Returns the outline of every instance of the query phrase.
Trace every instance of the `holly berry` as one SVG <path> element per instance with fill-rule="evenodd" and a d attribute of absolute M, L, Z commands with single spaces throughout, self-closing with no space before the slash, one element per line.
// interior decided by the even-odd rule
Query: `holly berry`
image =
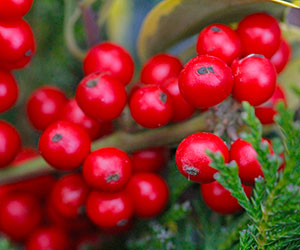
<path fill-rule="evenodd" d="M 117 148 L 111 147 L 105 147 L 97 150 L 91 153 L 87 158 L 84 163 L 83 170 L 83 175 L 87 184 L 102 191 L 117 191 L 121 189 L 126 185 L 129 180 L 131 176 L 132 168 L 131 162 L 129 156 L 123 151 Z"/>
<path fill-rule="evenodd" d="M 40 138 L 39 145 L 39 150 L 44 159 L 51 165 L 55 168 L 66 171 L 75 169 L 81 165 L 87 156 L 90 152 L 91 145 L 91 141 L 87 133 L 79 126 L 73 123 L 65 121 L 59 121 L 50 125 L 43 133 Z"/>
<path fill-rule="evenodd" d="M 97 72 L 85 77 L 79 84 L 76 91 L 76 100 L 79 106 L 84 112 L 84 113 L 92 118 L 96 119 L 100 119 L 106 121 L 110 121 L 116 118 L 120 115 L 124 108 L 126 104 L 126 93 L 124 85 L 113 77 L 106 73 L 101 73 Z"/>
<path fill-rule="evenodd" d="M 35 129 L 40 130 L 44 130 L 52 123 L 58 120 L 61 114 L 61 111 L 67 102 L 67 99 L 64 93 L 60 90 L 54 87 L 50 86 L 44 86 L 34 91 L 27 101 L 27 115 L 31 124 Z"/>
<path fill-rule="evenodd" d="M 178 77 L 168 79 L 159 86 L 166 91 L 170 96 L 172 103 L 174 112 L 171 121 L 176 122 L 184 121 L 185 120 L 192 116 L 195 110 L 196 109 L 185 100 L 180 92 L 178 82 Z"/>
<path fill-rule="evenodd" d="M 89 135 L 92 141 L 93 140 L 97 139 L 101 136 L 102 130 L 102 126 L 103 122 L 98 121 L 87 116 L 81 109 L 78 105 L 75 99 L 70 99 L 66 104 L 62 110 L 60 117 L 60 120 L 64 120 L 75 123 L 85 129 L 85 130 Z"/>
<path fill-rule="evenodd" d="M 86 205 L 86 210 L 89 218 L 97 225 L 101 228 L 112 228 L 117 226 L 122 227 L 128 223 L 133 214 L 133 204 L 131 199 L 126 192 L 111 193 L 107 193 L 92 191 L 89 196 Z"/>
<path fill-rule="evenodd" d="M 40 223 L 42 218 L 42 211 L 39 203 L 36 197 L 30 194 L 24 193 L 10 193 L 1 201 L 0 206 L 0 231 L 7 235 L 14 240 L 21 241 L 25 240 Z"/>
<path fill-rule="evenodd" d="M 223 157 L 225 162 L 228 162 L 229 158 L 229 154 L 228 149 L 226 145 L 222 139 L 215 135 L 211 133 L 200 132 L 191 135 L 184 139 L 179 145 L 176 152 L 176 161 L 177 167 L 181 174 L 190 180 L 201 183 L 206 183 L 214 181 L 214 174 L 218 171 L 213 168 L 209 166 L 211 159 L 207 154 L 205 150 L 209 150 L 213 152 L 219 152 Z"/>
<path fill-rule="evenodd" d="M 242 48 L 240 39 L 236 32 L 226 25 L 222 24 L 212 24 L 203 29 L 200 33 L 197 42 L 196 47 L 198 55 L 209 55 L 217 57 L 221 59 L 230 66 L 234 59 L 240 57 L 242 54 Z"/>
<path fill-rule="evenodd" d="M 241 210 L 242 208 L 239 204 L 236 198 L 233 197 L 229 191 L 216 181 L 210 183 L 201 185 L 201 193 L 204 201 L 208 207 L 214 211 L 223 215 L 225 215 L 235 213 Z M 251 196 L 252 188 L 248 186 L 242 185 L 243 188 L 248 198 Z"/>
<path fill-rule="evenodd" d="M 54 186 L 52 191 L 51 198 L 52 204 L 62 216 L 69 218 L 75 218 L 79 215 L 80 211 L 85 204 L 87 197 L 89 191 L 87 186 L 82 178 L 80 174 L 70 174 L 66 175 L 56 182 Z"/>
<path fill-rule="evenodd" d="M 128 52 L 122 47 L 116 44 L 109 42 L 103 42 L 91 48 L 88 52 L 85 58 L 83 63 L 84 71 L 85 75 L 89 75 L 89 74 L 97 72 L 102 73 L 108 72 L 119 81 L 126 86 L 130 82 L 133 76 L 134 70 L 134 63 L 132 58 Z"/>
<path fill-rule="evenodd" d="M 167 54 L 157 54 L 148 60 L 143 67 L 141 73 L 141 82 L 145 84 L 155 84 L 159 85 L 161 84 L 168 79 L 172 77 L 177 77 L 182 69 L 182 65 L 179 59 L 171 55 Z"/>
<path fill-rule="evenodd" d="M 154 217 L 161 213 L 166 206 L 169 196 L 169 190 L 167 185 L 165 181 L 159 176 L 155 174 L 151 173 L 137 173 L 132 176 L 126 189 L 126 191 L 130 196 L 134 203 L 134 211 L 136 216 L 142 218 L 149 218 Z"/>
<path fill-rule="evenodd" d="M 239 176 L 243 184 L 248 185 L 254 185 L 255 181 L 255 177 L 256 178 L 260 176 L 263 177 L 264 175 L 260 164 L 257 158 L 257 153 L 250 143 L 239 138 L 231 145 L 230 154 L 230 158 L 231 162 L 233 160 L 237 163 L 239 172 Z M 263 139 L 262 142 L 267 142 L 270 152 L 273 153 L 273 152 L 272 148 L 270 144 L 267 140 Z"/>
<path fill-rule="evenodd" d="M 13 0 L 6 0 L 0 2 L 0 19 L 5 20 L 16 19 L 14 20 L 19 19 L 26 15 L 26 14 L 30 9 L 32 5 L 33 1 L 34 0 L 17 0 L 19 1 Z"/>
<path fill-rule="evenodd" d="M 262 124 L 270 124 L 274 123 L 274 117 L 277 113 L 276 109 L 276 105 L 279 101 L 283 101 L 286 106 L 287 104 L 285 93 L 282 87 L 279 86 L 281 85 L 277 85 L 274 92 L 272 96 L 268 101 L 264 103 L 259 106 L 255 107 L 255 114 Z"/>
<path fill-rule="evenodd" d="M 13 126 L 6 122 L 0 120 L 0 146 L 1 144 L 0 151 L 0 168 L 3 167 L 7 166 L 10 162 L 12 162 L 21 148 L 21 140 L 20 136 L 18 132 Z"/>
<path fill-rule="evenodd" d="M 154 147 L 156 148 L 152 148 L 144 149 L 134 152 L 131 157 L 132 164 L 133 168 L 133 172 L 157 172 L 161 170 L 167 165 L 168 157 L 168 149 L 165 147 Z"/>
<path fill-rule="evenodd" d="M 272 95 L 275 89 L 277 77 L 275 69 L 271 62 L 266 58 L 262 55 L 252 54 L 238 61 L 233 62 L 232 68 L 234 77 L 233 97 L 240 102 L 244 101 L 248 101 L 251 105 L 256 106 L 261 104 L 267 101 Z"/>
<path fill-rule="evenodd" d="M 54 226 L 50 226 L 48 227 L 43 227 L 39 228 L 31 235 L 27 241 L 26 246 L 26 250 L 69 250 L 70 248 L 70 241 L 67 234 L 61 228 Z"/>
<path fill-rule="evenodd" d="M 0 21 L 0 67 L 7 69 L 17 69 L 25 67 L 29 62 L 31 58 L 35 51 L 35 43 L 33 34 L 31 29 L 27 22 L 21 19 L 20 20 L 10 21 L 11 22 L 4 21 Z"/>
<path fill-rule="evenodd" d="M 216 57 L 205 55 L 201 55 L 203 56 L 198 56 L 190 60 L 184 67 L 180 74 L 179 79 L 179 88 L 181 93 L 186 100 L 188 102 L 195 107 L 200 108 L 207 108 L 216 105 L 223 101 L 228 97 L 232 90 L 233 86 L 233 78 L 231 69 L 222 61 Z"/>
<path fill-rule="evenodd" d="M 6 111 L 12 107 L 16 102 L 19 94 L 18 86 L 14 77 L 11 73 L 4 71 L 0 71 L 0 113 Z"/>
<path fill-rule="evenodd" d="M 292 51 L 291 47 L 288 42 L 284 39 L 283 38 L 278 49 L 275 53 L 271 58 L 270 60 L 275 67 L 278 74 L 282 72 L 288 63 L 291 57 Z"/>
<path fill-rule="evenodd" d="M 277 20 L 273 17 L 265 13 L 255 13 L 244 18 L 238 25 L 237 32 L 241 40 L 243 49 L 243 55 L 246 56 L 250 54 L 260 54 L 270 59 L 280 46 L 281 38 L 281 32 L 279 24 Z"/>
<path fill-rule="evenodd" d="M 163 126 L 168 123 L 171 119 L 173 114 L 173 108 L 171 98 L 166 92 L 156 85 L 147 85 L 134 92 L 130 100 L 130 104 L 129 105 L 131 114 L 134 120 L 140 125 L 146 128 L 157 128 Z"/>

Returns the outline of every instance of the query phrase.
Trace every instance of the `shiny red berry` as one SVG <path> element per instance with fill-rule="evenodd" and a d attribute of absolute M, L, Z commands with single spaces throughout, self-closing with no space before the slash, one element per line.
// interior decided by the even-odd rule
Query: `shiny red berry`
<path fill-rule="evenodd" d="M 231 64 L 234 59 L 240 57 L 242 54 L 242 47 L 240 39 L 236 32 L 226 25 L 222 24 L 212 24 L 203 29 L 199 34 L 196 46 L 197 51 L 198 55 L 209 55 L 214 56 L 219 58 L 229 65 Z"/>
<path fill-rule="evenodd" d="M 134 92 L 130 100 L 130 104 L 129 105 L 131 114 L 134 120 L 140 125 L 146 128 L 157 128 L 166 125 L 171 119 L 173 114 L 173 110 L 172 101 L 170 95 L 166 91 L 162 90 L 159 86 L 155 85 L 147 85 Z"/>
<path fill-rule="evenodd" d="M 253 54 L 233 63 L 232 67 L 234 78 L 233 97 L 240 102 L 245 101 L 249 102 L 251 105 L 256 106 L 261 104 L 267 101 L 272 95 L 275 89 L 276 85 L 277 75 L 274 67 L 268 59 L 261 55 Z"/>
<path fill-rule="evenodd" d="M 21 241 L 25 240 L 33 231 L 40 223 L 42 218 L 42 210 L 39 202 L 36 197 L 30 194 L 24 193 L 11 193 L 3 199 L 0 204 L 0 231 L 2 232 L 14 240 Z"/>
<path fill-rule="evenodd" d="M 107 121 L 110 121 L 117 118 L 122 112 L 126 104 L 126 93 L 124 85 L 113 77 L 108 74 L 98 72 L 85 77 L 79 84 L 76 91 L 76 100 L 78 104 L 85 114 L 95 119 L 99 119 Z"/>
<path fill-rule="evenodd" d="M 230 154 L 230 158 L 231 162 L 233 160 L 237 163 L 239 171 L 239 176 L 243 184 L 248 185 L 253 185 L 255 182 L 255 178 L 259 177 L 259 176 L 263 177 L 264 175 L 259 162 L 257 158 L 257 153 L 250 143 L 239 138 L 231 145 Z M 273 152 L 272 148 L 270 144 L 267 140 L 263 139 L 262 142 L 267 142 L 269 147 L 270 152 L 273 153 Z"/>
<path fill-rule="evenodd" d="M 130 180 L 128 185 L 126 191 L 130 196 L 134 203 L 134 211 L 136 216 L 142 218 L 149 218 L 154 217 L 161 213 L 166 206 L 168 201 L 169 195 L 169 190 L 167 185 L 165 181 L 159 176 L 155 174 L 151 173 L 136 173 Z"/>
<path fill-rule="evenodd" d="M 53 188 L 51 195 L 51 200 L 52 204 L 58 212 L 58 213 L 67 218 L 76 218 L 80 214 L 82 209 L 85 204 L 88 194 L 89 190 L 83 179 L 80 174 L 68 174 L 63 177 L 57 181 Z"/>
<path fill-rule="evenodd" d="M 70 99 L 72 100 L 69 100 L 61 111 L 60 120 L 64 120 L 75 123 L 85 129 L 85 130 L 89 135 L 92 141 L 93 140 L 97 139 L 101 136 L 103 123 L 98 120 L 93 119 L 87 116 L 81 109 L 78 105 L 75 99 Z"/>
<path fill-rule="evenodd" d="M 229 191 L 216 181 L 210 183 L 201 185 L 201 191 L 202 197 L 207 206 L 214 211 L 223 215 L 225 215 L 235 213 L 241 210 L 242 208 L 239 204 L 236 198 L 233 197 Z M 243 188 L 248 198 L 251 196 L 252 188 L 248 186 L 242 185 Z"/>
<path fill-rule="evenodd" d="M 275 67 L 277 72 L 277 73 L 281 73 L 284 69 L 288 63 L 291 57 L 292 51 L 291 47 L 288 42 L 284 39 L 283 39 L 280 44 L 279 48 L 271 58 L 270 60 Z"/>
<path fill-rule="evenodd" d="M 229 158 L 229 152 L 227 147 L 223 140 L 217 136 L 211 133 L 201 132 L 190 135 L 184 139 L 179 145 L 176 152 L 176 162 L 178 169 L 181 173 L 184 176 L 190 180 L 201 183 L 206 183 L 214 181 L 214 174 L 218 171 L 213 168 L 209 166 L 211 159 L 207 154 L 205 150 L 209 150 L 213 152 L 219 152 L 223 157 L 225 162 L 228 162 Z"/>
<path fill-rule="evenodd" d="M 56 121 L 60 118 L 61 111 L 67 102 L 67 99 L 64 93 L 60 90 L 54 87 L 48 86 L 44 86 L 34 91 L 27 101 L 27 115 L 30 122 L 33 127 L 38 130 L 44 130 L 52 123 Z"/>
<path fill-rule="evenodd" d="M 0 71 L 0 113 L 6 111 L 12 107 L 16 102 L 19 94 L 19 91 L 17 83 L 14 77 L 11 73 L 4 71 Z"/>
<path fill-rule="evenodd" d="M 232 90 L 233 86 L 233 78 L 231 69 L 221 60 L 215 57 L 206 55 L 201 55 L 203 56 L 198 56 L 190 60 L 184 67 L 180 74 L 179 79 L 179 88 L 181 93 L 188 103 L 198 108 L 207 108 L 218 104 L 223 101 L 228 97 Z"/>
<path fill-rule="evenodd" d="M 34 0 L 7 0 L 3 1 L 0 1 L 0 19 L 3 20 L 10 20 L 15 19 L 13 20 L 19 19 L 26 15 L 26 14 L 30 9 L 32 5 L 33 1 Z"/>
<path fill-rule="evenodd" d="M 26 21 L 21 19 L 13 21 L 9 22 L 5 21 L 0 21 L 0 67 L 7 69 L 17 69 L 22 68 L 28 64 L 35 51 L 35 43 L 33 33 L 30 27 Z"/>
<path fill-rule="evenodd" d="M 178 77 L 174 77 L 167 80 L 160 85 L 160 87 L 166 91 L 170 96 L 172 103 L 174 112 L 171 121 L 174 122 L 178 122 L 183 121 L 187 119 L 192 116 L 195 110 L 196 109 L 185 100 L 180 92 L 178 82 Z"/>
<path fill-rule="evenodd" d="M 0 120 L 0 168 L 6 166 L 13 161 L 16 156 L 21 148 L 21 140 L 20 136 L 18 132 L 13 126 L 6 122 Z"/>
<path fill-rule="evenodd" d="M 88 52 L 85 58 L 83 63 L 84 71 L 85 75 L 88 75 L 92 73 L 98 72 L 103 73 L 108 72 L 119 81 L 126 86 L 130 82 L 133 76 L 134 70 L 134 63 L 132 58 L 128 52 L 122 47 L 116 44 L 109 42 L 103 42 L 91 48 Z"/>
<path fill-rule="evenodd" d="M 128 223 L 133 214 L 133 204 L 130 196 L 124 191 L 115 193 L 108 193 L 92 191 L 89 196 L 86 205 L 86 210 L 89 218 L 97 225 L 101 228 L 112 228 L 117 226 L 122 227 Z"/>
<path fill-rule="evenodd" d="M 122 189 L 126 185 L 129 180 L 131 176 L 132 169 L 132 165 L 129 156 L 123 151 L 117 148 L 111 147 L 105 147 L 107 148 L 102 148 L 95 151 L 90 154 L 85 161 L 83 167 L 83 175 L 87 184 L 102 191 L 117 191 Z"/>
<path fill-rule="evenodd" d="M 286 106 L 287 104 L 287 102 L 285 93 L 283 89 L 280 85 L 277 85 L 275 90 L 271 98 L 264 103 L 259 106 L 255 107 L 255 114 L 262 124 L 270 124 L 274 123 L 274 117 L 277 113 L 276 109 L 276 105 L 279 101 L 283 101 Z"/>
<path fill-rule="evenodd" d="M 79 126 L 73 123 L 65 121 L 59 121 L 50 125 L 43 133 L 40 138 L 39 145 L 39 150 L 44 159 L 51 165 L 55 168 L 66 171 L 75 169 L 81 165 L 90 152 L 91 145 L 91 141 L 87 133 Z"/>
<path fill-rule="evenodd" d="M 238 25 L 237 32 L 241 40 L 243 48 L 243 55 L 246 56 L 250 54 L 261 54 L 270 59 L 280 46 L 281 36 L 281 32 L 279 24 L 277 20 L 273 17 L 267 14 L 263 13 L 256 13 L 248 16 L 243 19 Z"/>
<path fill-rule="evenodd" d="M 155 84 L 159 85 L 168 79 L 172 77 L 174 77 L 178 76 L 183 67 L 182 64 L 179 59 L 171 55 L 165 54 L 157 54 L 148 60 L 143 67 L 141 73 L 141 82 L 145 84 Z"/>
<path fill-rule="evenodd" d="M 157 172 L 161 170 L 167 165 L 169 152 L 167 147 L 156 147 L 154 148 L 149 148 L 140 150 L 133 153 L 132 154 L 131 159 L 133 168 L 133 172 L 137 173 L 138 172 Z"/>
<path fill-rule="evenodd" d="M 42 227 L 35 230 L 33 234 L 28 238 L 26 245 L 26 250 L 70 250 L 70 240 L 67 235 L 65 231 L 58 227 L 54 226 L 49 226 L 51 227 Z"/>

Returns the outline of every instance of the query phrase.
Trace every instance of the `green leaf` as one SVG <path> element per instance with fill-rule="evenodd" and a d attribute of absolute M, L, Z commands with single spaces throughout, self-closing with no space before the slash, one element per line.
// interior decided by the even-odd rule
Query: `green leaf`
<path fill-rule="evenodd" d="M 165 51 L 173 45 L 197 33 L 203 28 L 209 24 L 216 22 L 221 23 L 229 23 L 237 21 L 249 14 L 254 12 L 265 11 L 277 17 L 281 17 L 285 9 L 285 7 L 279 4 L 273 3 L 267 0 L 216 0 L 212 1 L 208 0 L 164 0 L 151 11 L 146 18 L 141 29 L 138 42 L 138 53 L 141 60 L 144 61 L 151 56 L 159 52 Z"/>

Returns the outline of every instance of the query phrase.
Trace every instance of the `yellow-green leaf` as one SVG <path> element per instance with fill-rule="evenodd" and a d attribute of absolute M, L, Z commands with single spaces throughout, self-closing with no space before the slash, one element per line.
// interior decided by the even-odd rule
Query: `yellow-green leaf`
<path fill-rule="evenodd" d="M 237 21 L 244 17 L 244 16 L 254 12 L 264 11 L 278 17 L 282 17 L 285 6 L 272 2 L 269 0 L 164 0 L 159 4 L 149 13 L 144 22 L 139 36 L 138 45 L 138 53 L 141 60 L 144 61 L 151 56 L 157 53 L 165 51 L 176 43 L 197 33 L 204 27 L 212 23 L 229 23 Z"/>
<path fill-rule="evenodd" d="M 287 94 L 288 106 L 289 107 L 293 109 L 298 108 L 300 104 L 300 100 L 298 95 L 292 89 L 293 85 L 300 89 L 300 58 L 295 58 L 288 64 L 286 69 L 280 74 L 278 82 L 283 86 Z"/>

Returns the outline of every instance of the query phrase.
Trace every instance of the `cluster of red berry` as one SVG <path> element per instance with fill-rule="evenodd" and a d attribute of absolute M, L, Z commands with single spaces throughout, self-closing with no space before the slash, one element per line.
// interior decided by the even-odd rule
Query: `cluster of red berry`
<path fill-rule="evenodd" d="M 256 113 L 264 123 L 273 123 L 274 106 L 278 100 L 285 99 L 283 90 L 276 84 L 277 72 L 282 71 L 290 56 L 290 47 L 281 37 L 281 32 L 277 20 L 266 14 L 259 13 L 247 17 L 241 21 L 236 32 L 226 25 L 217 24 L 208 26 L 200 33 L 197 43 L 198 56 L 189 61 L 184 67 L 177 57 L 166 54 L 159 54 L 151 58 L 142 68 L 140 82 L 131 88 L 127 101 L 126 87 L 132 79 L 134 72 L 134 63 L 129 53 L 123 48 L 110 42 L 103 42 L 91 48 L 84 59 L 83 65 L 85 76 L 77 87 L 75 97 L 69 100 L 61 90 L 48 86 L 36 90 L 30 97 L 27 103 L 27 115 L 34 128 L 43 132 L 39 142 L 39 150 L 42 156 L 52 167 L 62 171 L 72 171 L 58 180 L 50 175 L 38 177 L 25 181 L 0 186 L 0 231 L 16 241 L 27 241 L 27 250 L 41 250 L 45 249 L 64 250 L 71 248 L 68 234 L 81 235 L 83 231 L 90 232 L 93 223 L 105 231 L 111 232 L 126 228 L 130 225 L 133 215 L 140 218 L 149 218 L 158 215 L 164 208 L 168 200 L 168 188 L 165 182 L 157 173 L 167 163 L 167 149 L 163 147 L 142 150 L 129 155 L 118 148 L 106 147 L 91 152 L 91 141 L 113 132 L 112 121 L 119 117 L 128 102 L 131 115 L 136 123 L 146 128 L 158 128 L 170 122 L 181 122 L 192 116 L 197 108 L 206 109 L 223 102 L 231 93 L 238 102 L 247 101 L 256 106 Z M 181 173 L 191 180 L 202 183 L 201 189 L 204 199 L 213 210 L 223 213 L 233 213 L 241 208 L 227 190 L 214 181 L 215 170 L 209 166 L 210 159 L 206 154 L 206 149 L 216 152 L 221 152 L 226 162 L 233 159 L 237 162 L 241 179 L 244 184 L 253 186 L 254 178 L 263 175 L 256 153 L 250 144 L 240 139 L 234 142 L 229 151 L 223 140 L 211 133 L 196 133 L 186 138 L 179 146 L 176 153 L 176 162 Z M 0 2 L 0 68 L 7 70 L 0 73 L 0 112 L 6 111 L 16 102 L 18 92 L 16 83 L 9 70 L 24 67 L 29 61 L 35 49 L 34 41 L 30 26 L 21 18 L 29 9 L 33 0 L 15 2 L 9 0 Z M 21 141 L 18 132 L 8 123 L 0 120 L 0 167 L 14 167 L 38 154 L 28 148 L 20 151 Z M 247 195 L 251 195 L 251 187 L 244 186 Z M 17 20 L 9 20 L 11 16 L 20 18 Z M 82 166 L 82 174 L 76 171 Z"/>
<path fill-rule="evenodd" d="M 281 31 L 277 20 L 268 14 L 258 13 L 247 16 L 239 23 L 236 32 L 224 24 L 216 24 L 210 25 L 203 29 L 199 35 L 196 44 L 198 56 L 190 60 L 184 67 L 179 76 L 179 88 L 184 98 L 195 107 L 202 108 L 207 108 L 223 102 L 232 92 L 232 97 L 239 102 L 246 101 L 253 105 L 257 116 L 263 124 L 271 124 L 276 113 L 275 106 L 279 100 L 286 102 L 284 91 L 280 86 L 276 84 L 277 74 L 281 72 L 289 61 L 291 54 L 291 49 L 289 45 L 281 36 Z M 249 143 L 239 138 L 233 142 L 229 150 L 221 138 L 211 133 L 196 133 L 183 140 L 177 148 L 176 157 L 176 163 L 181 174 L 190 180 L 201 183 L 201 192 L 204 200 L 211 209 L 222 214 L 234 213 L 241 209 L 237 201 L 227 190 L 214 180 L 214 174 L 218 171 L 209 166 L 211 159 L 206 153 L 207 148 L 213 152 L 221 152 L 225 162 L 235 161 L 238 166 L 240 178 L 247 196 L 251 196 L 251 188 L 254 184 L 256 178 L 263 175 L 260 163 L 257 159 L 257 153 Z M 274 154 L 270 141 L 263 139 L 262 143 L 266 143 L 269 147 L 270 153 Z M 283 162 L 279 169 L 285 167 Z"/>

